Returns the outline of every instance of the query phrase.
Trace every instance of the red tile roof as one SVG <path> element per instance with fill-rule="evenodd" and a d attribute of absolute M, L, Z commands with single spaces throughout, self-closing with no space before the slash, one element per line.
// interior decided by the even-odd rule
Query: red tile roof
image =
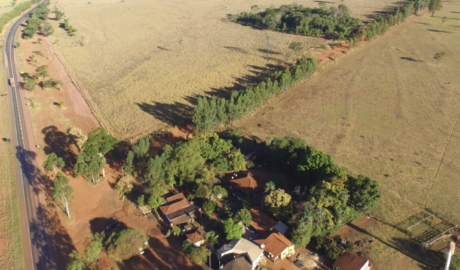
<path fill-rule="evenodd" d="M 195 243 L 199 242 L 205 239 L 205 232 L 202 227 L 200 227 L 197 229 L 192 233 L 186 234 L 186 236 L 190 242 Z"/>
<path fill-rule="evenodd" d="M 178 210 L 188 207 L 190 204 L 183 194 L 184 193 L 181 193 L 165 198 L 167 204 L 159 207 L 160 211 L 165 215 L 169 214 Z"/>
<path fill-rule="evenodd" d="M 273 258 L 275 258 L 281 255 L 281 254 L 285 249 L 289 247 L 294 246 L 295 245 L 284 236 L 280 233 L 276 232 L 277 233 L 272 233 L 268 238 L 264 239 L 254 240 L 254 242 L 260 245 L 265 245 L 265 247 L 263 248 L 265 252 L 273 255 Z"/>
<path fill-rule="evenodd" d="M 253 177 L 252 173 L 248 172 L 246 176 L 241 178 L 231 180 L 230 182 L 234 185 L 236 189 L 240 190 L 242 193 L 246 195 L 248 191 L 251 195 L 252 194 L 254 193 L 256 189 L 260 189 L 257 182 Z"/>
<path fill-rule="evenodd" d="M 368 259 L 359 256 L 346 252 L 345 252 L 334 262 L 333 266 L 338 268 L 342 270 L 360 270 L 367 262 L 368 264 Z"/>

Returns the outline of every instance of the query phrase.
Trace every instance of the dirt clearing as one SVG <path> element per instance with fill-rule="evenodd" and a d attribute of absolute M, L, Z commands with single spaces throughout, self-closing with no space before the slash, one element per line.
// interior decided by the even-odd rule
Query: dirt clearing
<path fill-rule="evenodd" d="M 392 227 L 427 207 L 456 224 L 460 224 L 460 214 L 456 189 L 460 169 L 456 161 L 459 157 L 460 129 L 458 123 L 460 95 L 460 79 L 458 72 L 460 65 L 460 5 L 456 2 L 443 2 L 444 9 L 433 17 L 423 16 L 413 18 L 408 22 L 391 30 L 385 35 L 355 50 L 336 64 L 321 72 L 314 78 L 268 105 L 255 116 L 239 123 L 238 127 L 247 133 L 264 139 L 268 137 L 291 135 L 305 138 L 308 143 L 329 154 L 352 174 L 361 173 L 379 181 L 384 198 L 372 213 L 384 223 L 372 223 L 368 232 L 382 240 L 370 255 L 381 269 L 399 269 L 388 261 L 389 256 L 402 256 L 402 261 L 412 261 L 408 269 L 418 268 L 421 259 L 410 254 L 403 256 L 400 251 L 407 250 L 404 236 Z M 438 62 L 434 57 L 437 52 L 444 52 L 448 55 Z M 448 21 L 442 23 L 444 15 Z"/>
<path fill-rule="evenodd" d="M 306 55 L 315 55 L 326 40 L 319 38 L 313 38 L 259 30 L 233 23 L 227 19 L 228 15 L 251 10 L 251 5 L 258 5 L 260 9 L 292 3 L 292 1 L 271 0 L 267 1 L 257 0 L 250 2 L 239 0 L 225 1 L 145 0 L 131 1 L 107 0 L 90 2 L 82 0 L 51 2 L 51 7 L 55 4 L 64 11 L 71 25 L 79 30 L 74 37 L 69 37 L 56 21 L 52 23 L 56 30 L 51 39 L 80 84 L 89 94 L 94 102 L 93 106 L 97 116 L 118 138 L 126 138 L 157 129 L 165 125 L 182 125 L 198 95 L 209 94 L 227 94 L 230 89 L 241 89 L 246 85 L 260 82 L 264 73 L 292 62 L 294 58 L 288 47 L 292 41 L 304 43 Z M 361 18 L 392 5 L 395 1 L 360 1 L 345 3 L 351 10 L 352 14 Z M 317 7 L 319 3 L 311 0 L 298 3 L 308 6 Z M 344 2 L 327 2 L 327 6 L 336 6 Z"/>

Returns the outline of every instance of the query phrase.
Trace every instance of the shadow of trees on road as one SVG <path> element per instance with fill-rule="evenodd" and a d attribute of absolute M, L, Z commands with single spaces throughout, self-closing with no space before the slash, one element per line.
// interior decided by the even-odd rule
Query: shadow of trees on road
<path fill-rule="evenodd" d="M 36 153 L 18 146 L 16 149 L 16 157 L 20 162 L 23 175 L 26 177 L 27 181 L 23 183 L 26 189 L 30 188 L 34 195 L 30 198 L 26 198 L 26 204 L 29 208 L 28 215 L 30 218 L 29 228 L 31 245 L 34 252 L 38 251 L 39 254 L 35 254 L 38 258 L 36 265 L 37 269 L 65 269 L 66 262 L 69 254 L 75 248 L 71 239 L 62 225 L 58 213 L 51 200 L 50 192 L 53 184 L 52 180 L 42 173 L 42 172 L 37 166 L 36 157 Z M 33 198 L 42 192 L 46 198 L 45 206 Z M 38 205 L 34 209 L 34 205 L 32 201 L 37 201 Z"/>

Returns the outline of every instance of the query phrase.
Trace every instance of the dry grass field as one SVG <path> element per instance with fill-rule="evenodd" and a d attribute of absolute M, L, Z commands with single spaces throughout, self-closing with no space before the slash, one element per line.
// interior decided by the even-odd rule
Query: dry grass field
<path fill-rule="evenodd" d="M 269 67 L 282 65 L 294 59 L 289 53 L 288 45 L 293 41 L 303 42 L 306 55 L 314 55 L 325 40 L 320 38 L 312 38 L 258 30 L 232 23 L 227 20 L 227 14 L 238 14 L 243 11 L 250 11 L 251 6 L 257 4 L 261 8 L 286 4 L 292 4 L 292 0 L 256 0 L 252 1 L 238 0 L 199 0 L 195 1 L 179 0 L 100 0 L 96 1 L 78 0 L 51 1 L 50 7 L 56 5 L 65 12 L 71 25 L 79 30 L 74 37 L 69 37 L 54 21 L 55 33 L 51 39 L 80 84 L 87 90 L 94 101 L 93 108 L 97 116 L 118 138 L 126 138 L 157 129 L 165 125 L 182 125 L 181 119 L 188 112 L 197 95 L 226 92 L 230 89 L 240 89 L 247 84 L 260 81 L 261 74 Z M 388 0 L 380 1 L 359 0 L 346 3 L 354 15 L 365 19 L 367 15 L 386 8 L 398 1 Z M 318 1 L 309 0 L 296 2 L 306 6 L 318 7 Z M 268 49 L 267 36 L 270 41 L 271 54 L 264 51 Z M 327 5 L 336 5 L 343 3 L 338 0 Z"/>
<path fill-rule="evenodd" d="M 384 222 L 370 222 L 366 232 L 378 240 L 371 258 L 375 260 L 378 269 L 430 269 L 410 239 L 394 229 L 410 216 L 428 208 L 455 224 L 460 224 L 460 206 L 458 199 L 460 144 L 459 103 L 460 98 L 460 2 L 443 2 L 444 8 L 433 17 L 419 16 L 389 31 L 386 35 L 355 49 L 342 59 L 299 87 L 273 101 L 253 117 L 239 123 L 238 127 L 248 134 L 262 138 L 290 135 L 306 138 L 307 143 L 332 155 L 335 161 L 346 168 L 352 174 L 361 173 L 379 181 L 384 198 L 372 214 Z M 436 52 L 444 52 L 448 55 L 439 62 L 433 58 Z M 448 18 L 443 24 L 442 17 Z"/>
<path fill-rule="evenodd" d="M 12 6 L 12 0 L 0 0 L 0 15 L 4 13 L 8 12 L 14 8 L 14 6 Z M 23 2 L 28 1 L 26 0 L 18 0 L 16 1 L 16 5 L 17 5 Z"/>

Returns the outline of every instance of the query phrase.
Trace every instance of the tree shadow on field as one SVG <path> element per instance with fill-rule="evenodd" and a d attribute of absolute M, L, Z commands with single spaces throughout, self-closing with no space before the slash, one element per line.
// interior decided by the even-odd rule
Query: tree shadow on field
<path fill-rule="evenodd" d="M 450 31 L 441 30 L 433 29 L 426 29 L 429 31 L 437 33 L 454 33 Z"/>
<path fill-rule="evenodd" d="M 44 141 L 47 145 L 43 147 L 44 152 L 48 155 L 51 153 L 55 153 L 59 157 L 60 157 L 64 160 L 65 164 L 63 171 L 67 173 L 73 172 L 73 167 L 76 161 L 76 155 L 72 149 L 72 143 L 67 133 L 58 130 L 57 126 L 49 126 L 42 129 L 42 134 L 44 134 Z"/>
<path fill-rule="evenodd" d="M 257 49 L 259 52 L 267 54 L 275 55 L 279 55 L 282 53 L 274 51 L 265 49 Z"/>
<path fill-rule="evenodd" d="M 155 118 L 167 124 L 180 127 L 190 125 L 192 125 L 193 107 L 197 102 L 197 98 L 204 96 L 215 96 L 218 98 L 222 98 L 229 99 L 232 92 L 246 89 L 248 87 L 253 87 L 273 76 L 274 72 L 286 68 L 280 63 L 285 63 L 279 60 L 278 64 L 273 64 L 269 63 L 264 66 L 247 65 L 249 68 L 248 73 L 240 77 L 234 77 L 234 81 L 232 85 L 218 88 L 212 88 L 204 93 L 206 95 L 192 95 L 184 97 L 184 99 L 187 103 L 180 102 L 168 103 L 164 103 L 153 101 L 150 103 L 144 102 L 136 104 L 141 110 L 151 115 Z"/>
<path fill-rule="evenodd" d="M 418 262 L 421 269 L 425 270 L 429 270 L 436 269 L 436 266 L 439 266 L 440 258 L 442 263 L 442 257 L 440 257 L 438 252 L 432 250 L 428 250 L 423 252 L 419 249 L 419 245 L 413 239 L 409 238 L 398 237 L 394 237 L 386 241 L 379 237 L 375 235 L 370 233 L 366 230 L 351 223 L 348 223 L 347 226 L 361 233 L 366 234 L 377 240 L 388 247 L 393 249 Z"/>
<path fill-rule="evenodd" d="M 144 102 L 135 104 L 143 111 L 148 113 L 157 119 L 163 122 L 173 126 L 185 126 L 191 123 L 191 119 L 193 112 L 193 107 L 187 104 L 179 102 L 175 102 L 171 104 L 152 101 L 153 102 L 149 104 Z"/>
<path fill-rule="evenodd" d="M 418 60 L 411 57 L 400 57 L 400 59 L 409 61 L 414 62 L 425 62 L 422 60 Z"/>
<path fill-rule="evenodd" d="M 423 22 L 415 22 L 416 24 L 427 25 L 431 25 L 431 24 Z"/>

